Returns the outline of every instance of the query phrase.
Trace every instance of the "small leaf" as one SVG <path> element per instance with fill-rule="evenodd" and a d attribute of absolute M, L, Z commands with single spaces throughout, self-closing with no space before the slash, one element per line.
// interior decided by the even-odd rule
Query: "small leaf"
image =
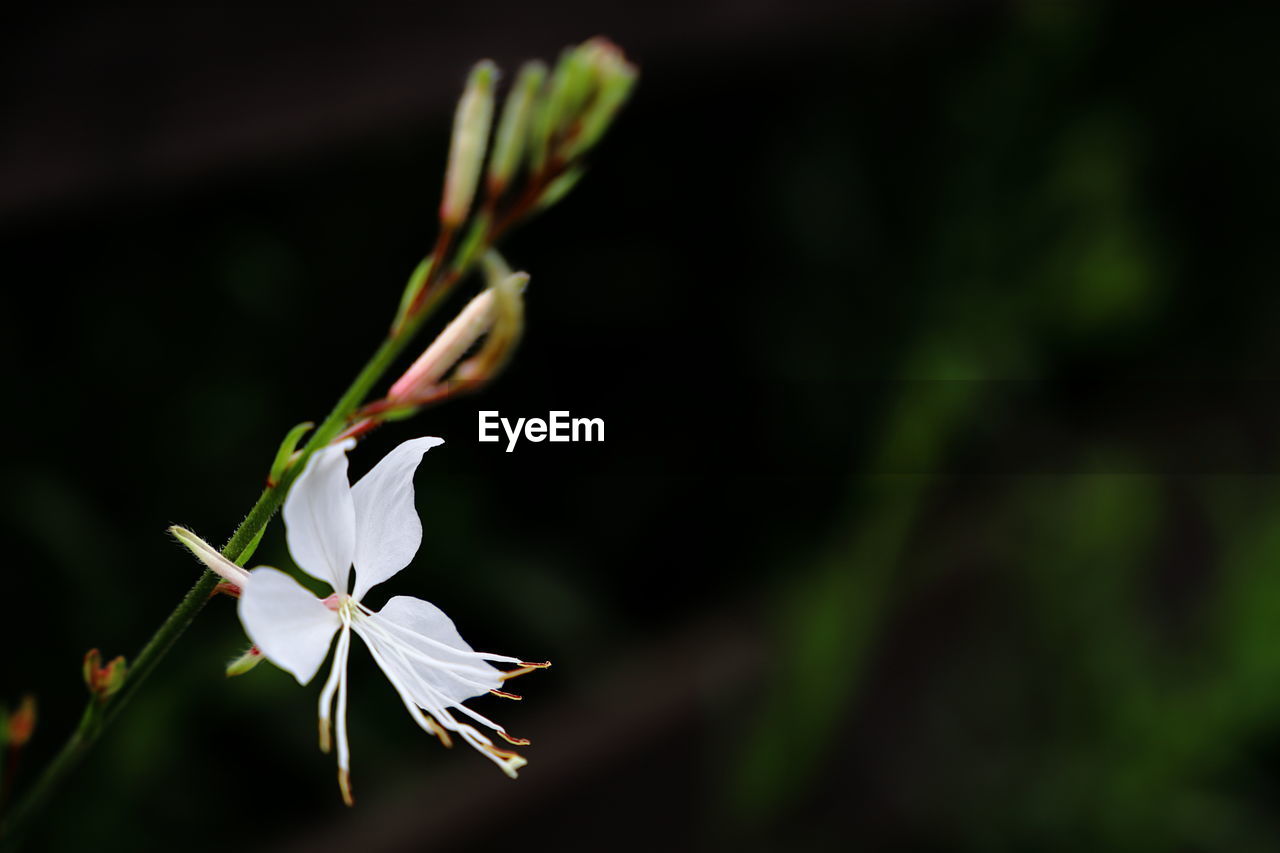
<path fill-rule="evenodd" d="M 288 467 L 298 443 L 306 432 L 314 427 L 314 422 L 307 421 L 298 424 L 289 431 L 279 447 L 268 476 L 268 484 L 272 487 L 278 484 Z"/>
<path fill-rule="evenodd" d="M 403 292 L 397 314 L 392 326 L 393 333 L 398 333 L 407 319 L 409 314 L 424 286 L 433 266 L 433 257 L 429 256 L 418 264 L 412 273 Z"/>
<path fill-rule="evenodd" d="M 549 207 L 561 200 L 572 190 L 585 174 L 585 169 L 575 166 L 551 182 L 543 192 L 537 203 L 537 209 L 541 210 Z"/>

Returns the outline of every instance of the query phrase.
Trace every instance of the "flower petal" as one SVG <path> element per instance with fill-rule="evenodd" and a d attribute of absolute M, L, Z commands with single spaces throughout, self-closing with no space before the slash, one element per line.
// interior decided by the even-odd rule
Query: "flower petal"
<path fill-rule="evenodd" d="M 305 469 L 293 486 L 284 504 L 283 513 L 289 550 L 297 565 L 310 575 L 331 584 L 336 592 L 343 593 L 347 591 L 349 572 L 355 548 L 355 518 L 347 471 L 346 451 L 355 445 L 354 438 L 316 451 L 310 458 Z"/>
<path fill-rule="evenodd" d="M 358 602 L 372 586 L 389 578 L 407 566 L 417 552 L 422 540 L 422 529 L 414 501 L 413 477 L 425 451 L 443 443 L 442 438 L 424 437 L 404 442 L 389 453 L 350 489 L 355 515 L 355 539 L 354 562 L 356 569 L 355 586 L 352 595 Z"/>
<path fill-rule="evenodd" d="M 294 675 L 301 685 L 310 681 L 327 655 L 333 635 L 341 624 L 340 616 L 284 572 L 268 567 L 253 569 L 239 599 L 238 613 L 248 636 L 271 662 Z"/>
<path fill-rule="evenodd" d="M 479 658 L 459 634 L 452 620 L 433 604 L 414 597 L 398 596 L 389 600 L 382 610 L 366 619 L 375 626 L 381 636 L 381 645 L 411 649 L 417 655 L 400 658 L 389 656 L 388 663 L 408 686 L 419 706 L 456 705 L 469 698 L 482 695 L 502 684 L 501 671 Z M 404 671 L 407 667 L 437 694 L 436 701 L 432 702 Z M 422 659 L 429 658 L 434 664 Z"/>

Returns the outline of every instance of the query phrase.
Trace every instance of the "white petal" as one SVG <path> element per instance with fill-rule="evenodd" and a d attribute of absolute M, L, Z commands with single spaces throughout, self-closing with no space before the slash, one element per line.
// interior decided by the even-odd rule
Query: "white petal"
<path fill-rule="evenodd" d="M 422 540 L 422 527 L 415 507 L 413 477 L 425 451 L 444 443 L 440 438 L 424 437 L 404 442 L 389 453 L 350 489 L 355 511 L 355 552 L 356 581 L 352 595 L 358 602 L 372 586 L 389 578 L 407 566 L 417 552 Z"/>
<path fill-rule="evenodd" d="M 461 637 L 452 620 L 433 604 L 413 597 L 398 596 L 391 599 L 381 611 L 366 619 L 378 629 L 382 638 L 380 644 L 411 649 L 417 655 L 400 660 L 388 655 L 388 662 L 402 682 L 410 686 L 410 691 L 420 706 L 455 705 L 469 698 L 481 695 L 501 685 L 501 671 L 479 658 Z M 402 670 L 407 667 L 436 692 L 436 701 L 431 702 Z M 434 665 L 421 658 L 430 658 Z"/>
<path fill-rule="evenodd" d="M 283 513 L 289 550 L 297 565 L 312 576 L 331 584 L 336 592 L 345 593 L 348 585 L 349 571 L 355 548 L 355 518 L 347 471 L 346 451 L 355 445 L 353 438 L 315 452 L 308 461 L 306 468 L 293 486 L 284 504 Z"/>
<path fill-rule="evenodd" d="M 271 662 L 294 675 L 301 685 L 310 681 L 327 655 L 333 635 L 341 623 L 339 616 L 287 574 L 268 567 L 259 567 L 249 573 L 250 581 L 243 589 L 239 600 L 238 613 L 248 636 Z"/>

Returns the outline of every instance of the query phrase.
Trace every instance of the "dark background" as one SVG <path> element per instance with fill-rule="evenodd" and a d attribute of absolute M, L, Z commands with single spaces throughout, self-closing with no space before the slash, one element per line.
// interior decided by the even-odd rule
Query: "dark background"
<path fill-rule="evenodd" d="M 315 692 L 268 665 L 235 680 L 220 673 L 245 642 L 228 600 L 215 600 L 61 793 L 30 844 L 33 850 L 486 850 L 490 849 L 1273 850 L 1280 842 L 1280 462 L 1275 207 L 1280 126 L 1273 13 L 1162 4 L 731 2 L 626 6 L 501 3 L 290 9 L 34 7 L 3 12 L 0 159 L 1 348 L 6 392 L 0 702 L 37 693 L 41 719 L 17 780 L 21 789 L 74 725 L 84 699 L 78 665 L 86 648 L 132 656 L 198 573 L 163 530 L 179 521 L 220 542 L 253 502 L 281 435 L 298 420 L 321 417 L 383 335 L 406 276 L 430 246 L 452 105 L 471 62 L 489 55 L 507 69 L 598 33 L 611 35 L 643 69 L 640 87 L 579 189 L 505 243 L 507 258 L 532 274 L 523 347 L 496 387 L 375 433 L 351 458 L 356 475 L 408 436 L 443 435 L 416 480 L 426 536 L 416 563 L 371 596 L 417 595 L 441 605 L 475 646 L 556 663 L 519 684 L 525 703 L 475 702 L 533 745 L 517 783 L 462 746 L 448 753 L 415 728 L 365 653 L 353 653 L 350 721 L 357 808 L 345 810 L 315 738 Z M 532 418 L 555 408 L 606 419 L 605 444 L 477 444 L 476 409 Z M 253 562 L 288 566 L 281 529 L 274 524 Z"/>

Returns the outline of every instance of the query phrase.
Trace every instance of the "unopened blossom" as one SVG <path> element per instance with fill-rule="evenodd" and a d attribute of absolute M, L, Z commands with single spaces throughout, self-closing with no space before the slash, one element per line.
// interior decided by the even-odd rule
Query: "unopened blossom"
<path fill-rule="evenodd" d="M 305 685 L 311 681 L 334 646 L 333 662 L 319 698 L 320 744 L 326 752 L 336 739 L 339 781 L 345 802 L 352 804 L 349 776 L 350 754 L 346 728 L 347 666 L 352 634 L 360 636 L 417 724 L 449 746 L 455 733 L 513 777 L 526 760 L 513 751 L 498 748 L 476 725 L 493 731 L 509 743 L 524 746 L 528 741 L 509 736 L 503 727 L 465 706 L 464 701 L 490 692 L 511 697 L 499 688 L 506 679 L 549 665 L 524 663 L 519 658 L 473 651 L 444 612 L 423 599 L 395 596 L 378 612 L 361 603 L 370 588 L 396 574 L 411 562 L 422 541 L 422 527 L 414 505 L 413 477 L 425 451 L 444 443 L 438 437 L 409 440 L 394 449 L 354 486 L 348 484 L 346 452 L 356 443 L 350 439 L 315 452 L 287 498 L 283 511 L 289 550 L 300 569 L 331 586 L 334 593 L 321 600 L 284 572 L 265 566 L 244 572 L 185 529 L 175 528 L 173 533 L 210 567 L 240 588 L 238 612 L 246 632 L 262 655 Z M 490 662 L 516 664 L 513 670 L 501 671 Z"/>

